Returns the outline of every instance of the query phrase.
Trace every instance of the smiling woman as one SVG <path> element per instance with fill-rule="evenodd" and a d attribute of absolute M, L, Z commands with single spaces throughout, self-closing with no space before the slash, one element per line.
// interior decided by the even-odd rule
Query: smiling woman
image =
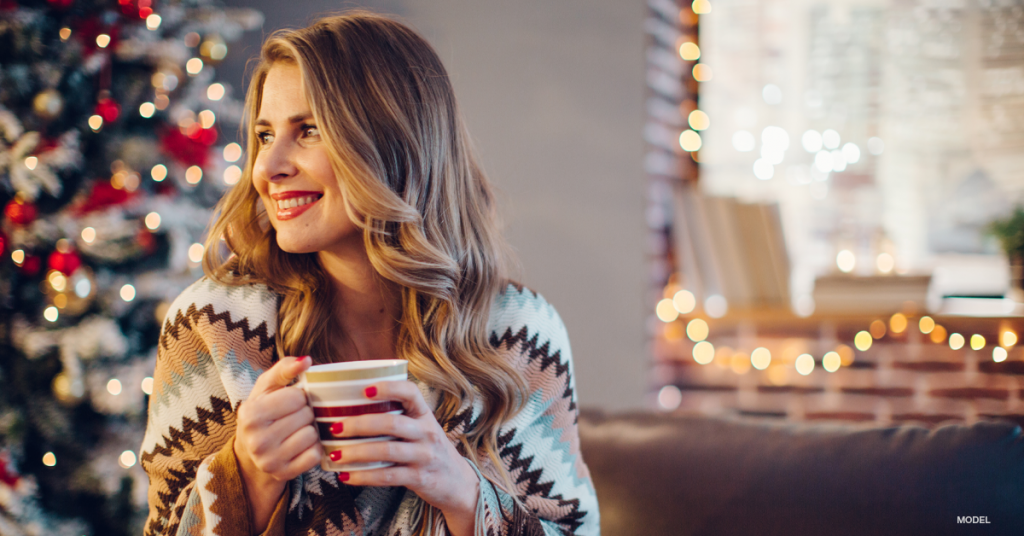
<path fill-rule="evenodd" d="M 161 337 L 141 461 L 151 480 L 148 534 L 176 534 L 187 530 L 226 535 L 277 534 L 595 534 L 600 530 L 596 496 L 580 452 L 573 367 L 568 337 L 557 313 L 541 296 L 508 279 L 506 244 L 500 233 L 491 188 L 471 149 L 445 69 L 430 46 L 412 30 L 387 18 L 362 11 L 320 20 L 306 29 L 275 33 L 264 45 L 247 94 L 247 157 L 241 178 L 221 201 L 203 254 L 204 278 L 185 291 L 169 309 Z M 391 408 L 322 425 L 293 380 L 311 365 L 367 359 L 407 360 L 410 381 L 374 381 L 362 391 L 366 407 Z M 321 467 L 323 429 L 346 447 L 328 452 L 332 460 L 355 466 L 388 467 L 333 473 Z M 398 441 L 350 441 L 387 436 Z"/>

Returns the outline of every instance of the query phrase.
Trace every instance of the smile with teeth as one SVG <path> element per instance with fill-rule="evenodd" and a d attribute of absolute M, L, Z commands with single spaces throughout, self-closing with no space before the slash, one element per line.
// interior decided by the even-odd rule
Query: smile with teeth
<path fill-rule="evenodd" d="M 302 197 L 298 197 L 287 199 L 277 201 L 278 210 L 283 210 L 297 207 L 309 204 L 319 199 L 319 196 L 306 196 Z"/>

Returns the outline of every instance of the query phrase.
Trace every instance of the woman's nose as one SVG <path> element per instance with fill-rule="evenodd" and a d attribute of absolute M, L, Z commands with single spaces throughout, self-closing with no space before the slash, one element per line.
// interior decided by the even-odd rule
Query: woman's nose
<path fill-rule="evenodd" d="M 269 146 L 264 148 L 261 157 L 257 163 L 258 170 L 265 179 L 271 181 L 284 179 L 293 176 L 297 173 L 298 169 L 295 163 L 295 146 L 284 139 L 272 142 Z"/>

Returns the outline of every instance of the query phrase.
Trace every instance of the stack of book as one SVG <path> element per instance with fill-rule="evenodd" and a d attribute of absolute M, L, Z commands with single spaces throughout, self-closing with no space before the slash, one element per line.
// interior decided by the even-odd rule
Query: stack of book
<path fill-rule="evenodd" d="M 677 188 L 674 230 L 678 265 L 682 276 L 683 286 L 695 294 L 700 302 L 713 295 L 720 295 L 726 299 L 729 309 L 790 308 L 789 280 L 790 276 L 790 264 L 785 243 L 778 204 L 743 203 L 733 198 L 706 196 L 696 191 L 695 187 L 683 184 Z"/>

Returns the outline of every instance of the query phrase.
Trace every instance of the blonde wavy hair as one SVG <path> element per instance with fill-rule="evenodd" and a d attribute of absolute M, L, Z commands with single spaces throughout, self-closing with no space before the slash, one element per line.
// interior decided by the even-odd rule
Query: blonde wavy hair
<path fill-rule="evenodd" d="M 348 203 L 348 217 L 362 230 L 367 255 L 378 276 L 401 288 L 402 310 L 396 348 L 398 357 L 408 360 L 410 373 L 441 393 L 435 416 L 446 430 L 468 425 L 461 439 L 464 454 L 480 465 L 482 455 L 494 462 L 503 488 L 514 489 L 498 455 L 497 434 L 500 425 L 512 418 L 524 402 L 527 386 L 521 374 L 489 342 L 487 324 L 493 298 L 509 284 L 507 272 L 511 256 L 500 232 L 492 187 L 479 165 L 456 104 L 449 78 L 434 49 L 413 30 L 388 18 L 361 10 L 323 18 L 303 29 L 276 31 L 264 44 L 249 85 L 243 129 L 248 151 L 242 178 L 220 201 L 207 240 L 203 265 L 207 276 L 228 286 L 261 282 L 281 296 L 276 339 L 278 356 L 337 356 L 329 331 L 333 329 L 333 288 L 315 253 L 293 254 L 281 251 L 251 179 L 258 142 L 251 122 L 259 115 L 263 85 L 272 66 L 283 62 L 299 67 L 306 99 L 331 156 L 332 167 Z M 483 412 L 472 428 L 462 413 L 479 396 Z M 232 256 L 227 259 L 219 240 L 223 237 Z"/>

